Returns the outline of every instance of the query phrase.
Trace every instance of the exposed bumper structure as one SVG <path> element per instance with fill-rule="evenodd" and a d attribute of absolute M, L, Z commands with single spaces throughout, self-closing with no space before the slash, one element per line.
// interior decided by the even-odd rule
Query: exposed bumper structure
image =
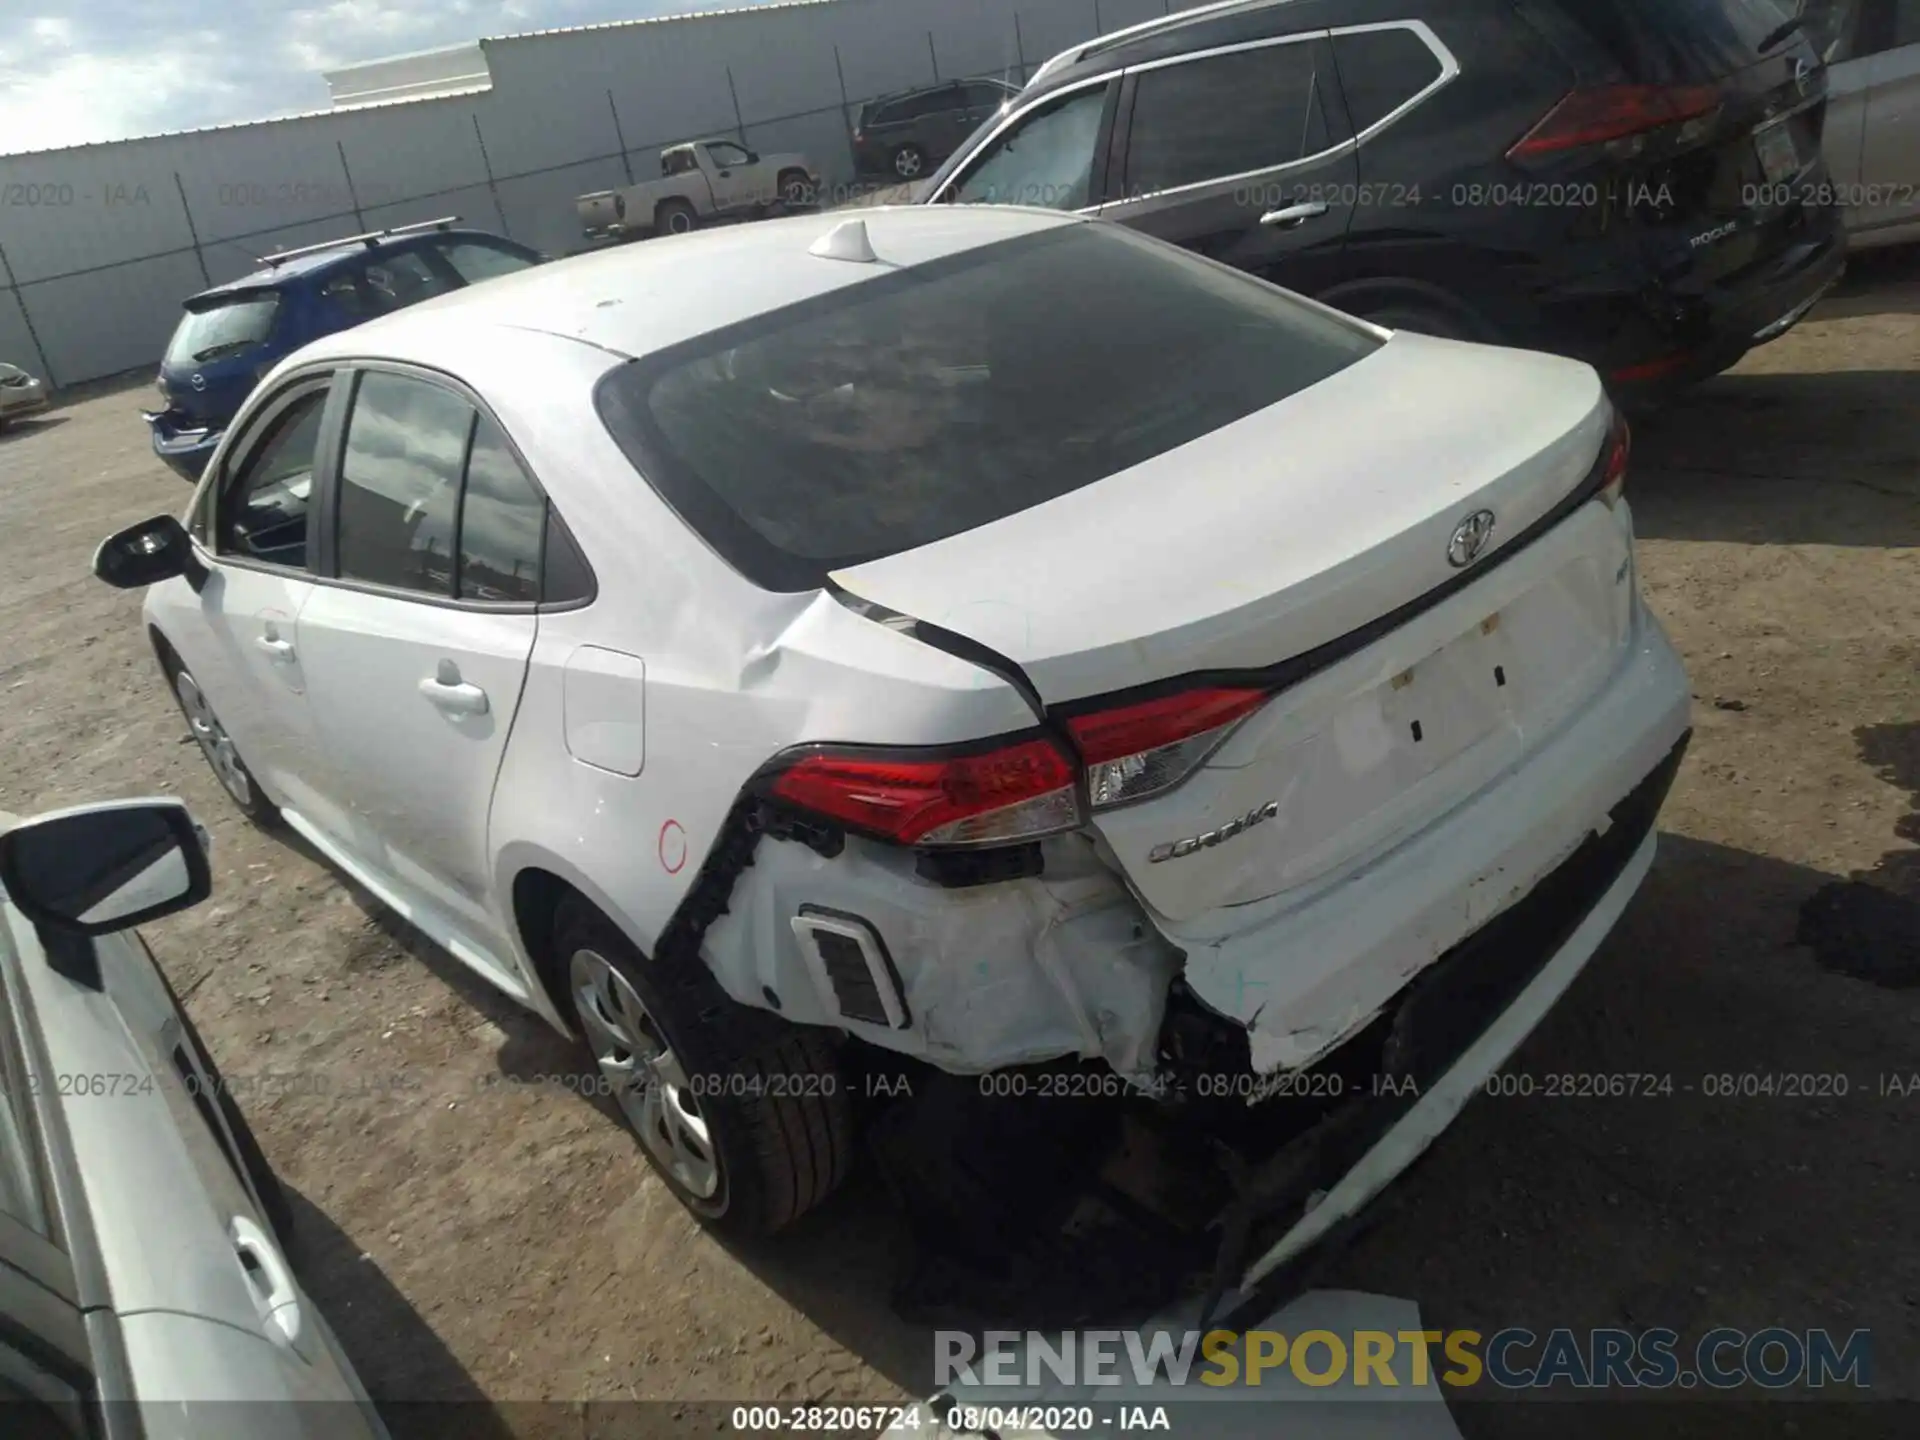
<path fill-rule="evenodd" d="M 1656 820 L 1687 746 L 1684 735 L 1655 769 L 1609 812 L 1605 830 L 1594 832 L 1525 898 L 1452 951 L 1408 988 L 1396 1007 L 1386 1048 L 1400 1077 L 1415 1082 L 1403 1095 L 1376 1100 L 1324 1155 L 1318 1181 L 1326 1193 L 1248 1267 L 1239 1284 L 1249 1290 L 1333 1231 L 1417 1159 L 1521 1044 L 1577 977 L 1621 916 L 1654 861 Z"/>

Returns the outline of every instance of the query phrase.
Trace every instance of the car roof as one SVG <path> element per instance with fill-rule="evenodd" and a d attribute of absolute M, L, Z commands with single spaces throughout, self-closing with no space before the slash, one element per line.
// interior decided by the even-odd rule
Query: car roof
<path fill-rule="evenodd" d="M 281 288 L 291 282 L 317 276 L 370 253 L 376 254 L 406 248 L 431 238 L 478 238 L 492 241 L 503 238 L 473 229 L 451 229 L 427 234 L 416 232 L 372 240 L 346 238 L 338 245 L 315 253 L 294 256 L 278 264 L 263 264 L 260 268 L 240 277 L 208 288 L 189 297 L 184 303 L 190 308 L 202 301 L 231 294 Z"/>
<path fill-rule="evenodd" d="M 1091 222 L 1056 211 L 1014 206 L 901 206 L 806 215 L 632 243 L 556 261 L 443 295 L 315 341 L 299 353 L 296 360 L 386 358 L 443 365 L 467 346 L 507 332 L 535 331 L 576 340 L 624 359 L 638 358 L 728 325 L 910 267 L 1053 227 Z M 864 223 L 877 263 L 859 263 L 813 255 L 809 247 L 841 225 Z"/>

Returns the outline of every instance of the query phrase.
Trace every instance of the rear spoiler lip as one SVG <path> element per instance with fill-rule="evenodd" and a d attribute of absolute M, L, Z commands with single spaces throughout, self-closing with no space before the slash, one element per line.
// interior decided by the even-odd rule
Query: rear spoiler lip
<path fill-rule="evenodd" d="M 227 304 L 269 297 L 280 298 L 282 291 L 278 285 L 257 285 L 204 292 L 183 301 L 183 309 L 188 313 L 196 314 L 220 308 Z"/>

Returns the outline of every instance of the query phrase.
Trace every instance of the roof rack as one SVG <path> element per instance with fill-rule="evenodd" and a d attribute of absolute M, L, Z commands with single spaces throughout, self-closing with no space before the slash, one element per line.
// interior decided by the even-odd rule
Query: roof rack
<path fill-rule="evenodd" d="M 461 222 L 462 216 L 452 215 L 432 220 L 398 226 L 276 252 L 261 258 L 258 263 L 272 268 L 290 259 L 342 248 L 361 242 L 368 249 L 374 248 L 380 241 L 397 236 L 429 230 L 444 230 Z"/>
<path fill-rule="evenodd" d="M 1027 81 L 1028 86 L 1034 85 L 1048 75 L 1101 50 L 1183 25 L 1191 21 L 1217 13 L 1259 4 L 1262 0 L 1213 0 L 1213 3 L 1202 4 L 1100 35 L 1072 46 L 1044 62 Z M 1286 3 L 1286 0 L 1266 0 L 1266 3 Z"/>

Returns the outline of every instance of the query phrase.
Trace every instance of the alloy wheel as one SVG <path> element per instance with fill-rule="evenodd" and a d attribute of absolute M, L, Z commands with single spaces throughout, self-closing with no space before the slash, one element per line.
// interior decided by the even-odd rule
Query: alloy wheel
<path fill-rule="evenodd" d="M 232 797 L 243 807 L 252 805 L 251 779 L 241 761 L 236 748 L 193 678 L 187 671 L 181 670 L 177 677 L 175 688 L 192 733 L 217 777 Z"/>
<path fill-rule="evenodd" d="M 633 986 L 606 958 L 591 949 L 580 949 L 570 960 L 570 986 L 576 1011 L 601 1074 L 648 1154 L 689 1194 L 700 1201 L 710 1199 L 720 1190 L 721 1170 L 708 1127 L 684 1067 Z"/>
<path fill-rule="evenodd" d="M 911 179 L 919 176 L 923 167 L 923 157 L 917 149 L 909 147 L 896 152 L 894 159 L 894 168 L 897 175 L 904 179 Z"/>

